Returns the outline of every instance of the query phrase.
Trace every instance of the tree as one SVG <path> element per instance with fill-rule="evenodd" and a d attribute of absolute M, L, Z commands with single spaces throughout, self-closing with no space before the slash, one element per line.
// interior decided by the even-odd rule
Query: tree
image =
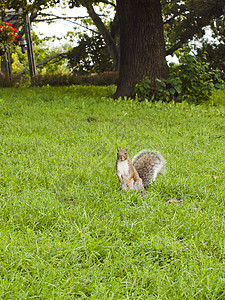
<path fill-rule="evenodd" d="M 202 57 L 206 57 L 207 60 L 211 69 L 214 70 L 218 69 L 221 73 L 220 72 L 220 76 L 225 82 L 225 54 L 224 56 L 225 50 L 225 44 L 223 43 L 215 43 L 211 44 L 204 42 L 202 47 L 198 49 L 197 50 L 197 56 L 201 58 L 199 59 L 202 59 Z"/>
<path fill-rule="evenodd" d="M 182 47 L 187 43 L 195 38 L 199 39 L 203 37 L 205 33 L 206 26 L 210 26 L 211 30 L 216 25 L 223 15 L 223 25 L 224 27 L 225 4 L 225 0 L 193 0 L 177 1 L 173 0 L 169 1 L 165 0 L 162 0 L 162 11 L 164 19 L 164 30 L 166 34 L 167 51 L 167 55 L 171 55 L 178 49 Z"/>
<path fill-rule="evenodd" d="M 113 64 L 106 47 L 104 40 L 100 34 L 96 34 L 94 33 L 91 37 L 86 34 L 82 35 L 78 42 L 78 46 L 74 47 L 71 51 L 68 52 L 67 57 L 69 61 L 69 65 L 73 72 L 74 73 L 82 74 L 89 73 L 99 73 L 112 70 Z"/>
<path fill-rule="evenodd" d="M 125 1 L 121 0 L 117 0 L 117 6 L 119 18 L 120 30 L 120 60 L 119 83 L 114 97 L 116 98 L 125 96 L 130 97 L 134 96 L 134 91 L 135 85 L 147 76 L 154 84 L 156 78 L 166 77 L 168 73 L 168 68 L 165 62 L 166 58 L 166 54 L 163 31 L 163 26 L 160 1 L 158 0 L 143 0 L 139 1 L 129 0 Z"/>

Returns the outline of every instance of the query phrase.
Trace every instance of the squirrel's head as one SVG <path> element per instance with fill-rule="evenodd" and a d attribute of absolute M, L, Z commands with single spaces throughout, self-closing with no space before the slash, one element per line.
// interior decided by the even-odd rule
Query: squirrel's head
<path fill-rule="evenodd" d="M 123 161 L 127 160 L 128 156 L 127 152 L 128 148 L 126 146 L 125 149 L 119 149 L 119 147 L 117 147 L 117 159 L 121 161 Z"/>

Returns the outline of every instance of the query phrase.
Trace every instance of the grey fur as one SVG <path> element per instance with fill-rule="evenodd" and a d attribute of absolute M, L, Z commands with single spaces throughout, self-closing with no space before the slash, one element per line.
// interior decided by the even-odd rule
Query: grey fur
<path fill-rule="evenodd" d="M 145 187 L 153 182 L 159 173 L 165 173 L 166 169 L 165 168 L 165 163 L 166 163 L 160 152 L 147 149 L 144 149 L 137 154 L 133 157 L 132 162 L 133 166 L 134 166 L 143 182 L 144 187 Z"/>

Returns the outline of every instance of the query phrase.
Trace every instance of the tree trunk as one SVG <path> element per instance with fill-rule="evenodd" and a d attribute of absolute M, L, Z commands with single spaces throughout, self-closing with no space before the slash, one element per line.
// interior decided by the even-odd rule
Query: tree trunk
<path fill-rule="evenodd" d="M 148 75 L 148 77 L 154 85 L 156 78 L 165 78 L 168 74 L 168 67 L 165 62 L 166 58 L 166 54 L 163 30 L 163 26 L 160 0 L 117 0 L 117 7 L 119 16 L 120 28 L 120 60 L 119 83 L 114 98 L 123 97 L 133 97 L 135 85 Z"/>

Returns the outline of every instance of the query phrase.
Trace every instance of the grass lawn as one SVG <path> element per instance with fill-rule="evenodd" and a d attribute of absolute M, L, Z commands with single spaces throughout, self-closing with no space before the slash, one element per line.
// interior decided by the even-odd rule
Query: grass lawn
<path fill-rule="evenodd" d="M 47 88 L 0 89 L 0 299 L 174 299 L 225 299 L 225 215 L 224 211 L 225 193 L 225 95 L 222 91 L 214 94 L 210 105 L 143 103 L 131 101 L 115 101 L 106 97 L 113 93 L 113 87 L 78 87 Z M 130 192 L 119 191 L 115 168 L 117 146 L 122 147 L 128 146 L 130 158 L 143 148 L 153 149 L 161 152 L 167 162 L 167 174 L 159 177 L 146 191 L 144 196 Z M 178 201 L 169 204 L 170 200 Z"/>

